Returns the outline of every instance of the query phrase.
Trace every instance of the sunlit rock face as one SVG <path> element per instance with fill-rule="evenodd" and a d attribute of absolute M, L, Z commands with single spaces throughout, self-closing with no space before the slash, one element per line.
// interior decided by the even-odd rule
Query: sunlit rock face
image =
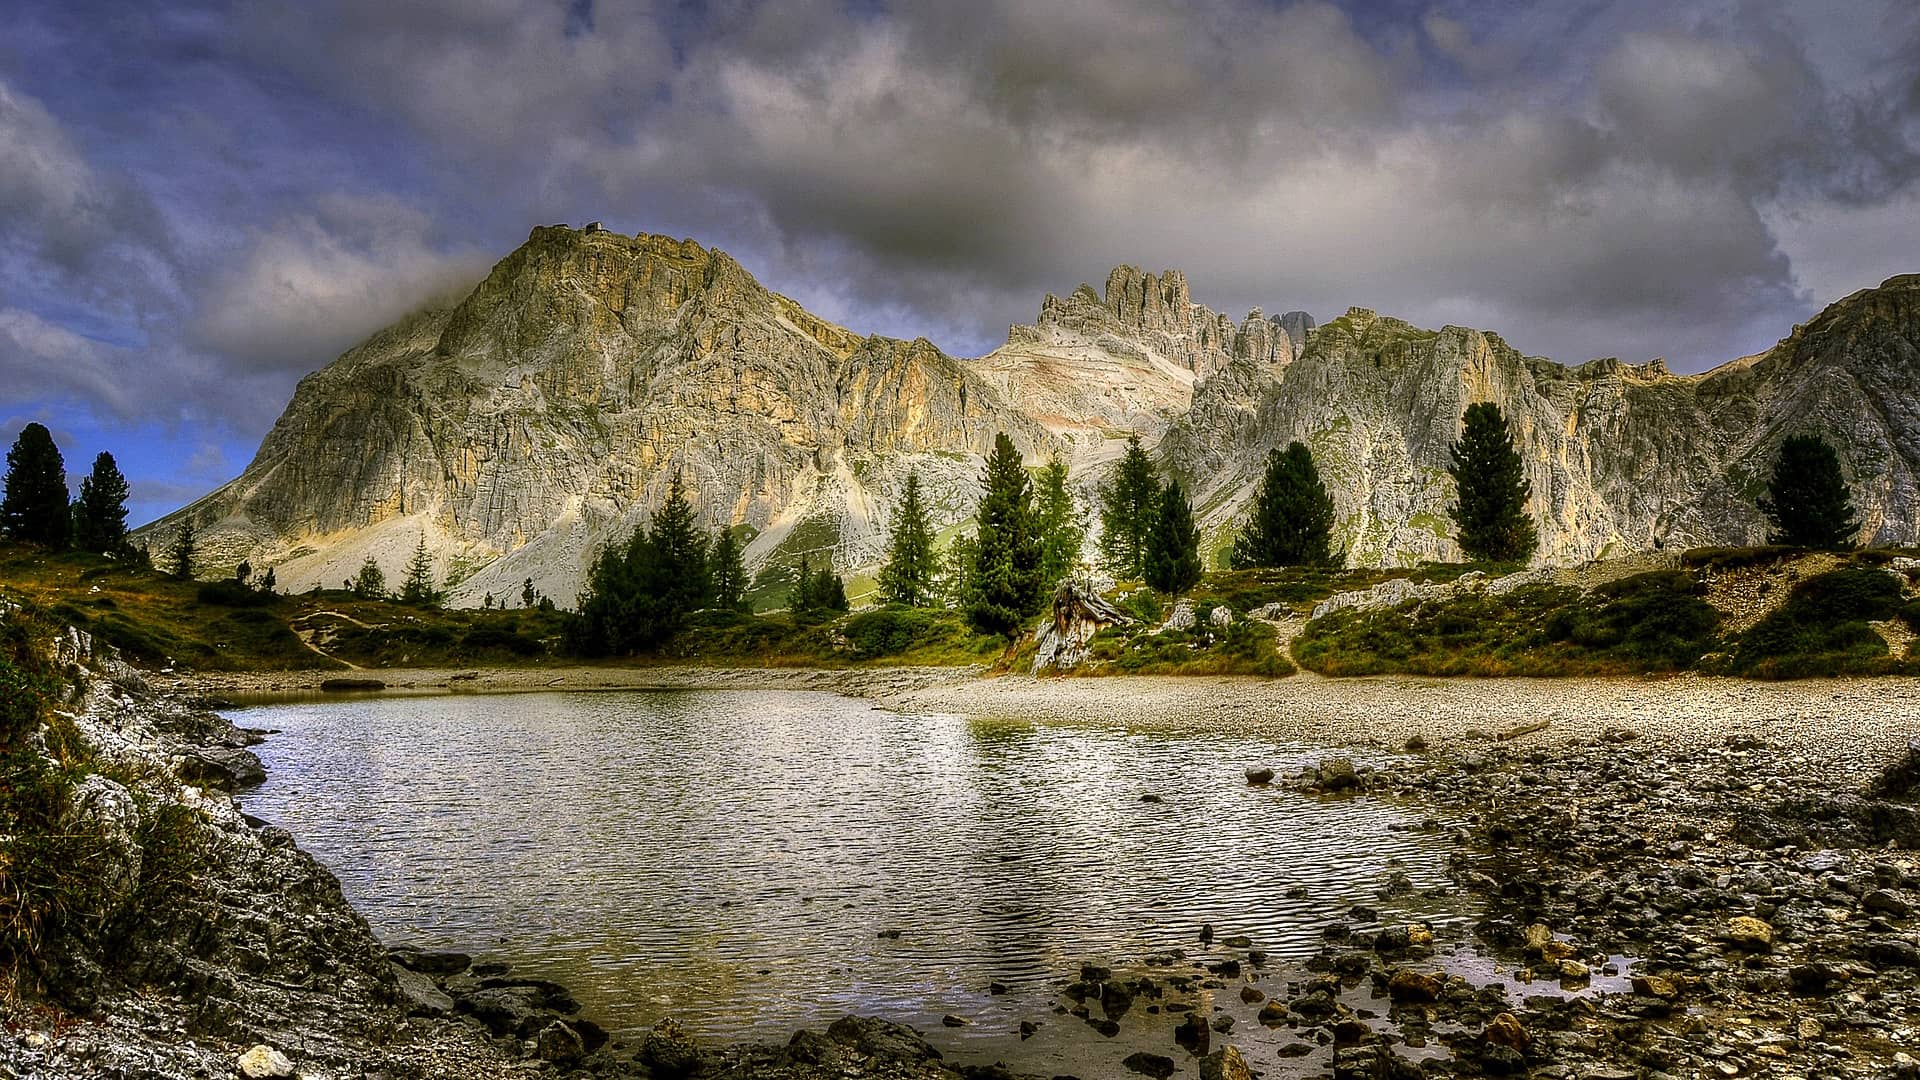
<path fill-rule="evenodd" d="M 750 566 L 802 551 L 847 567 L 871 563 L 880 551 L 893 498 L 915 468 L 942 524 L 969 513 L 980 460 L 1002 429 L 1037 461 L 1054 440 L 977 374 L 927 342 L 860 337 L 763 288 L 732 258 L 689 241 L 553 227 L 539 229 L 456 306 L 411 316 L 306 379 L 245 473 L 188 510 L 208 539 L 210 561 L 274 563 L 282 586 L 337 585 L 370 553 L 395 575 L 422 534 L 455 580 L 455 602 L 519 595 L 524 578 L 563 604 L 578 594 L 584 561 L 609 537 L 623 537 L 656 506 L 676 473 L 710 526 L 746 526 Z M 178 514 L 153 529 L 170 532 Z"/>
<path fill-rule="evenodd" d="M 1459 557 L 1446 512 L 1453 490 L 1445 470 L 1465 405 L 1488 399 L 1503 407 L 1527 460 L 1543 560 L 1564 563 L 1663 546 L 1761 542 L 1767 529 L 1756 506 L 1780 440 L 1807 430 L 1834 442 L 1853 485 L 1867 540 L 1890 544 L 1914 544 L 1916 467 L 1920 464 L 1920 276 L 1905 276 L 1837 303 L 1768 351 L 1701 375 L 1675 376 L 1658 361 L 1638 366 L 1603 358 L 1574 368 L 1519 354 L 1493 333 L 1451 326 L 1432 332 L 1358 308 L 1313 330 L 1298 360 L 1282 369 L 1240 365 L 1205 383 L 1162 442 L 1161 453 L 1194 487 L 1204 523 L 1223 538 L 1242 515 L 1268 449 L 1297 439 L 1310 445 L 1339 512 L 1339 540 L 1352 562 L 1398 564 Z"/>
<path fill-rule="evenodd" d="M 1184 275 L 1116 268 L 1099 294 L 1089 287 L 1043 301 L 1039 317 L 983 359 L 955 360 L 928 342 L 859 336 L 764 288 L 732 258 L 691 241 L 559 226 L 539 228 L 457 304 L 408 316 L 306 379 L 242 476 L 141 534 L 159 552 L 187 516 L 204 538 L 203 571 L 248 558 L 288 588 L 340 584 L 371 554 L 394 580 L 423 537 L 459 603 L 520 596 L 523 580 L 564 605 L 578 594 L 591 553 L 645 521 L 677 473 L 709 527 L 734 526 L 746 540 L 748 567 L 777 582 L 803 556 L 858 574 L 878 562 L 907 472 L 918 470 L 937 526 L 955 526 L 973 512 L 983 456 L 1004 430 L 1033 464 L 1063 453 L 1084 495 L 1134 432 L 1189 483 L 1212 543 L 1228 543 L 1270 448 L 1299 438 L 1313 447 L 1340 514 L 1340 542 L 1353 562 L 1406 563 L 1458 554 L 1448 535 L 1446 457 L 1466 403 L 1494 399 L 1508 411 L 1529 463 L 1545 560 L 1570 561 L 1653 546 L 1757 540 L 1764 531 L 1754 503 L 1773 449 L 1789 433 L 1819 430 L 1838 444 L 1871 535 L 1885 542 L 1914 542 L 1915 463 L 1920 461 L 1920 278 L 1899 278 L 1844 300 L 1766 353 L 1696 377 L 1604 359 L 1573 368 L 1519 355 L 1495 334 L 1451 326 L 1431 332 L 1357 308 L 1319 327 L 1302 311 L 1233 320 L 1192 301 Z"/>

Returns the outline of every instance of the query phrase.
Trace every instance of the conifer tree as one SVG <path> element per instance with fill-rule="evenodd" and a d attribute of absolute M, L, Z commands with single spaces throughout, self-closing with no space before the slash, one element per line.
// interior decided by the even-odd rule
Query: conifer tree
<path fill-rule="evenodd" d="M 1041 546 L 1035 527 L 1029 479 L 1017 450 L 1004 432 L 999 434 L 982 476 L 985 492 L 977 513 L 977 542 L 972 587 L 975 593 L 967 615 L 972 626 L 980 633 L 1014 636 L 1028 618 L 1041 609 Z"/>
<path fill-rule="evenodd" d="M 79 495 L 74 504 L 74 545 L 84 550 L 100 553 L 121 553 L 126 547 L 126 501 L 130 493 L 130 486 L 110 453 L 102 452 L 96 456 L 90 473 L 81 480 Z"/>
<path fill-rule="evenodd" d="M 745 609 L 745 597 L 748 581 L 739 547 L 730 529 L 723 526 L 716 532 L 708 558 L 708 565 L 713 607 L 725 611 L 740 611 Z"/>
<path fill-rule="evenodd" d="M 952 538 L 942 560 L 941 578 L 939 583 L 941 600 L 948 607 L 965 613 L 978 598 L 974 586 L 974 570 L 978 555 L 977 535 L 963 532 Z"/>
<path fill-rule="evenodd" d="M 539 596 L 534 587 L 531 577 L 527 577 L 524 581 L 521 593 L 523 608 L 530 609 L 534 607 Z"/>
<path fill-rule="evenodd" d="M 648 536 L 653 556 L 650 576 L 644 578 L 656 609 L 656 641 L 663 641 L 679 631 L 688 615 L 706 605 L 710 595 L 710 579 L 706 559 L 709 541 L 696 524 L 694 513 L 685 495 L 681 477 L 677 472 L 670 483 L 667 497 L 654 517 Z"/>
<path fill-rule="evenodd" d="M 1449 472 L 1456 484 L 1457 501 L 1448 508 L 1457 528 L 1457 541 L 1470 560 L 1498 562 L 1526 562 L 1537 548 L 1537 531 L 1528 509 L 1530 485 L 1507 423 L 1498 405 L 1481 401 L 1466 408 L 1462 439 L 1451 446 Z"/>
<path fill-rule="evenodd" d="M 1235 541 L 1231 560 L 1235 568 L 1329 565 L 1337 561 L 1330 549 L 1335 508 L 1321 480 L 1310 449 L 1296 440 L 1284 450 L 1271 450 L 1249 520 Z"/>
<path fill-rule="evenodd" d="M 1068 466 L 1057 454 L 1042 471 L 1038 480 L 1035 503 L 1036 526 L 1041 542 L 1041 586 L 1043 596 L 1052 592 L 1079 564 L 1085 533 L 1085 524 L 1067 486 Z"/>
<path fill-rule="evenodd" d="M 197 537 L 193 521 L 190 517 L 184 519 L 175 534 L 170 550 L 173 576 L 182 580 L 191 580 L 194 576 L 194 564 L 197 554 Z"/>
<path fill-rule="evenodd" d="M 372 555 L 368 555 L 349 585 L 350 589 L 357 598 L 372 600 L 388 600 L 387 584 L 384 572 Z"/>
<path fill-rule="evenodd" d="M 1152 463 L 1135 435 L 1129 438 L 1128 447 L 1112 478 L 1100 491 L 1102 532 L 1101 547 L 1107 567 L 1121 578 L 1137 579 L 1143 576 L 1148 537 L 1158 505 L 1160 486 Z"/>
<path fill-rule="evenodd" d="M 921 494 L 921 485 L 917 472 L 910 471 L 901 501 L 895 512 L 895 519 L 888 546 L 887 560 L 878 577 L 879 592 L 884 602 L 911 607 L 925 607 L 934 604 L 936 588 L 936 559 L 933 530 Z"/>
<path fill-rule="evenodd" d="M 276 573 L 273 567 L 269 567 L 261 577 L 259 584 L 260 591 L 270 594 L 277 593 L 277 580 Z"/>
<path fill-rule="evenodd" d="M 1177 478 L 1170 480 L 1161 490 L 1152 530 L 1148 535 L 1143 578 L 1150 587 L 1163 592 L 1178 594 L 1188 590 L 1199 581 L 1202 571 L 1198 531 L 1194 523 L 1191 506 Z"/>
<path fill-rule="evenodd" d="M 1768 486 L 1768 495 L 1760 500 L 1760 506 L 1771 526 L 1769 543 L 1814 548 L 1840 549 L 1855 546 L 1860 528 L 1848 487 L 1834 448 L 1818 435 L 1804 434 L 1789 437 L 1781 444 Z"/>
<path fill-rule="evenodd" d="M 39 423 L 28 423 L 22 430 L 7 455 L 8 467 L 4 482 L 4 497 L 0 499 L 0 530 L 9 538 L 61 549 L 68 547 L 72 526 L 72 516 L 66 484 L 63 458 L 47 428 Z"/>
<path fill-rule="evenodd" d="M 427 550 L 423 533 L 419 539 L 407 567 L 398 598 L 404 603 L 426 607 L 438 607 L 444 599 L 444 593 L 434 587 L 433 574 L 433 561 Z"/>

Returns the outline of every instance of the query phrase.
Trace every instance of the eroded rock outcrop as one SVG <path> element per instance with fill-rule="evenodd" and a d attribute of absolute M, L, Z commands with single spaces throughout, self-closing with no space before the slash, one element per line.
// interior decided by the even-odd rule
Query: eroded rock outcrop
<path fill-rule="evenodd" d="M 801 555 L 850 571 L 878 561 L 907 472 L 918 471 L 937 527 L 961 523 L 976 505 L 981 454 L 1006 430 L 1032 464 L 1063 452 L 1085 497 L 1133 433 L 1188 482 L 1212 551 L 1222 547 L 1244 514 L 1268 450 L 1298 438 L 1312 447 L 1338 512 L 1337 541 L 1351 563 L 1401 565 L 1453 557 L 1446 458 L 1466 404 L 1489 399 L 1504 407 L 1527 459 L 1543 561 L 1564 564 L 1662 547 L 1757 541 L 1764 532 L 1755 504 L 1772 452 L 1786 435 L 1813 429 L 1836 442 L 1870 540 L 1920 542 L 1920 276 L 1896 278 L 1841 301 L 1765 353 L 1694 377 L 1606 358 L 1572 368 L 1517 352 L 1496 334 L 1453 325 L 1430 331 L 1358 307 L 1321 326 L 1303 311 L 1233 320 L 1193 300 L 1184 274 L 1116 267 L 1104 286 L 1046 298 L 1033 325 L 1011 327 L 1006 344 L 980 360 L 955 360 L 927 341 L 857 336 L 765 288 L 732 258 L 691 240 L 542 227 L 457 303 L 409 316 L 307 378 L 241 477 L 141 533 L 157 551 L 188 518 L 200 529 L 207 565 L 273 565 L 284 588 L 340 584 L 371 554 L 394 580 L 420 537 L 438 558 L 455 604 L 519 595 L 524 580 L 563 605 L 577 595 L 591 553 L 644 521 L 677 471 L 705 524 L 739 530 L 749 570 L 788 574 Z"/>

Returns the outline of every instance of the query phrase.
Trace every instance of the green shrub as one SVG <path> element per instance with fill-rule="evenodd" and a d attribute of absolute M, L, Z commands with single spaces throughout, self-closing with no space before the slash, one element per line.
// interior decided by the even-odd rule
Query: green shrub
<path fill-rule="evenodd" d="M 1714 648 L 1722 615 L 1703 598 L 1707 588 L 1690 574 L 1678 571 L 1658 571 L 1610 582 L 1595 589 L 1586 603 L 1571 605 L 1550 618 L 1547 631 L 1549 639 L 1569 642 L 1593 653 L 1632 661 L 1650 671 L 1686 670 Z"/>
<path fill-rule="evenodd" d="M 1882 569 L 1854 567 L 1818 575 L 1798 584 L 1778 608 L 1741 635 L 1730 664 L 1735 672 L 1763 678 L 1790 678 L 1879 673 L 1900 669 L 1900 659 L 1889 657 L 1885 639 L 1868 623 L 1898 617 L 1913 625 L 1916 615 L 1913 604 L 1904 599 L 1900 580 Z"/>
<path fill-rule="evenodd" d="M 199 603 L 209 605 L 246 608 L 270 606 L 278 603 L 281 599 L 277 594 L 255 589 L 232 578 L 201 583 L 197 588 L 195 595 Z"/>
<path fill-rule="evenodd" d="M 851 646 L 853 658 L 862 660 L 895 655 L 951 637 L 967 635 L 965 629 L 955 617 L 943 611 L 918 608 L 888 606 L 856 614 L 845 620 L 840 629 Z"/>
<path fill-rule="evenodd" d="M 462 648 L 473 651 L 490 650 L 503 650 L 519 656 L 532 656 L 544 653 L 545 647 L 540 641 L 509 627 L 480 626 L 468 630 L 460 640 Z"/>
<path fill-rule="evenodd" d="M 1474 591 L 1438 601 L 1412 601 L 1387 611 L 1342 610 L 1311 622 L 1294 644 L 1294 658 L 1303 666 L 1330 676 L 1399 673 L 1427 675 L 1542 676 L 1629 674 L 1687 669 L 1716 645 L 1720 614 L 1703 599 L 1703 589 L 1688 573 L 1657 571 L 1610 583 L 1585 594 L 1571 587 L 1535 584 L 1498 597 Z"/>

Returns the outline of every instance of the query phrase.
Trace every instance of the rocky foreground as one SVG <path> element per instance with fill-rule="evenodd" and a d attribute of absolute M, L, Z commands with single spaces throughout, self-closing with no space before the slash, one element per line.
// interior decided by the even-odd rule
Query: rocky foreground
<path fill-rule="evenodd" d="M 1502 1075 L 1548 1078 L 1920 1077 L 1920 858 L 1920 811 L 1906 738 L 1920 732 L 1912 680 L 1762 686 L 1729 680 L 1496 682 L 1141 680 L 1115 695 L 1119 681 L 1001 680 L 939 686 L 912 679 L 869 686 L 883 701 L 988 713 L 1087 712 L 1089 693 L 1109 702 L 1102 720 L 1152 727 L 1156 712 L 1371 750 L 1372 769 L 1322 754 L 1302 772 L 1247 776 L 1279 797 L 1417 799 L 1457 844 L 1449 902 L 1468 919 L 1426 926 L 1362 907 L 1325 929 L 1324 947 L 1305 961 L 1269 958 L 1256 942 L 1199 931 L 1192 950 L 1061 973 L 1059 1005 L 1021 1029 L 1044 1039 L 1070 1029 L 1113 1049 L 1079 1075 L 1390 1078 Z M 517 1076 L 1012 1077 L 1022 1058 L 1018 1041 L 944 1057 L 921 1034 L 880 1019 L 848 1019 L 780 1046 L 704 1047 L 669 1021 L 629 1043 L 610 1039 L 561 986 L 523 978 L 484 958 L 383 948 L 342 897 L 336 880 L 279 830 L 240 814 L 225 791 L 254 780 L 248 733 L 147 684 L 72 638 L 68 649 L 98 672 L 71 706 L 79 728 L 116 770 L 191 812 L 201 855 L 191 890 L 104 951 L 83 936 L 40 957 L 33 973 L 46 995 L 6 994 L 0 1074 L 12 1077 L 470 1077 Z M 104 776 L 82 782 L 77 813 L 123 819 L 128 805 Z"/>

